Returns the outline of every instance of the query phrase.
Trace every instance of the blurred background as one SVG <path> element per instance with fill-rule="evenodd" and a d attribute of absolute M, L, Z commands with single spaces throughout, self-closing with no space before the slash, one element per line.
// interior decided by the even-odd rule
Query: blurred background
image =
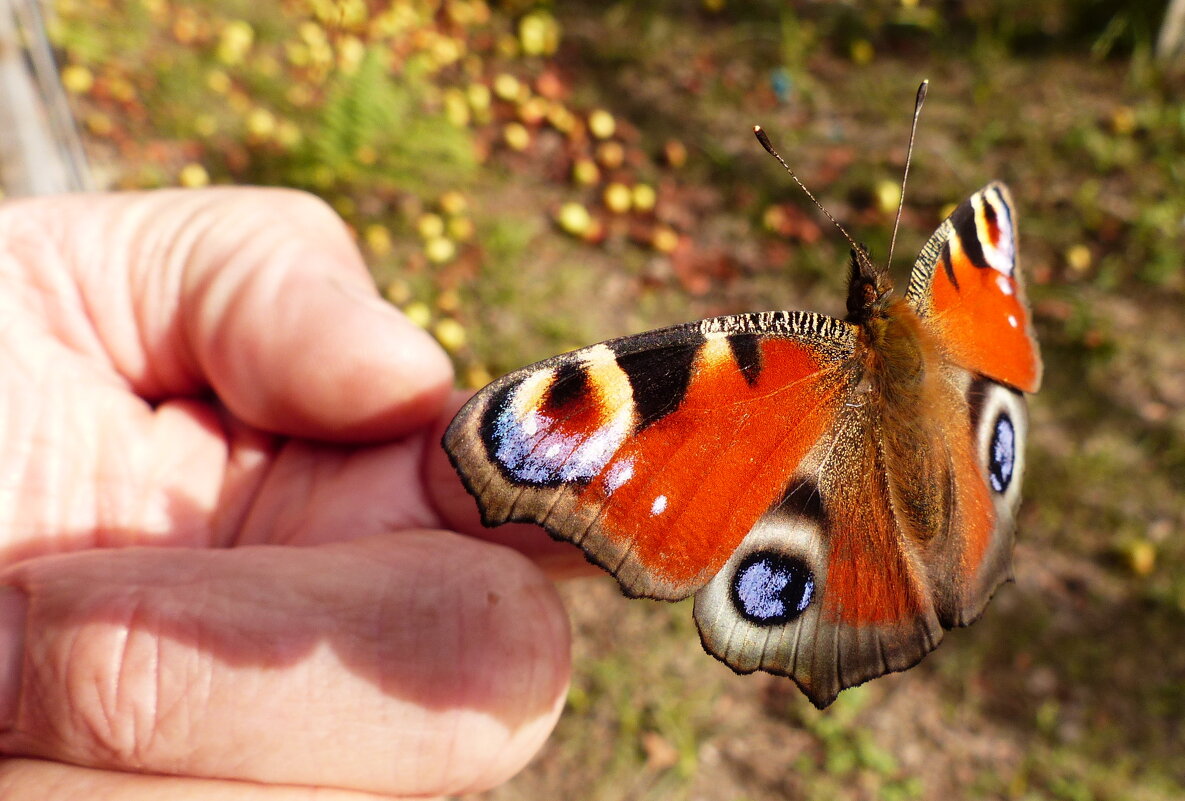
<path fill-rule="evenodd" d="M 576 673 L 565 716 L 541 756 L 489 799 L 1179 799 L 1185 792 L 1185 2 L 1030 0 L 819 2 L 676 0 L 559 3 L 483 0 L 55 0 L 41 21 L 33 0 L 0 2 L 0 48 L 0 181 L 9 195 L 76 187 L 138 188 L 226 183 L 296 186 L 323 196 L 350 224 L 387 298 L 438 338 L 473 388 L 508 369 L 596 340 L 721 313 L 804 308 L 842 316 L 847 245 L 751 136 L 756 122 L 833 214 L 883 259 L 896 206 L 914 93 L 921 78 L 930 78 L 894 268 L 902 284 L 918 247 L 955 204 L 993 178 L 1009 183 L 1018 210 L 1021 253 L 1047 368 L 1045 388 L 1031 402 L 1033 422 L 1014 583 L 1003 588 L 978 624 L 953 633 L 917 668 L 844 693 L 831 709 L 816 712 L 786 679 L 737 675 L 701 652 L 689 605 L 624 600 L 607 577 L 564 585 L 574 624 Z"/>

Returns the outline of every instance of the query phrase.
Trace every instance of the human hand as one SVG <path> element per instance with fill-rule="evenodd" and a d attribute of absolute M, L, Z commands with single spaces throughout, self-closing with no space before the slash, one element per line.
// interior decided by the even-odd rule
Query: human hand
<path fill-rule="evenodd" d="M 562 574 L 584 563 L 577 551 L 523 525 L 486 532 L 438 447 L 440 431 L 456 407 L 449 361 L 431 339 L 379 298 L 341 221 L 311 196 L 281 190 L 225 189 L 51 198 L 0 203 L 0 780 L 3 799 L 344 799 L 471 792 L 495 785 L 520 769 L 550 733 L 564 701 L 569 671 L 568 619 L 543 569 Z"/>

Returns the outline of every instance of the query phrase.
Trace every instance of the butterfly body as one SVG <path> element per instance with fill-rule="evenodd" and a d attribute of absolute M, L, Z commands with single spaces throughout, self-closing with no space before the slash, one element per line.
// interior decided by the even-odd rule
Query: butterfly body
<path fill-rule="evenodd" d="M 894 295 L 888 275 L 861 250 L 853 253 L 845 319 L 807 312 L 766 312 L 709 319 L 591 346 L 510 373 L 477 394 L 457 416 L 444 438 L 445 447 L 489 526 L 516 519 L 534 522 L 583 548 L 589 559 L 615 575 L 627 595 L 673 600 L 695 595 L 694 613 L 705 649 L 739 672 L 762 670 L 791 676 L 817 705 L 826 706 L 842 688 L 913 665 L 938 644 L 944 629 L 974 621 L 997 586 L 1008 578 L 1027 422 L 1023 393 L 1038 388 L 1040 363 L 1016 264 L 1011 205 L 1005 188 L 993 183 L 967 201 L 937 230 L 920 255 L 905 297 Z"/>

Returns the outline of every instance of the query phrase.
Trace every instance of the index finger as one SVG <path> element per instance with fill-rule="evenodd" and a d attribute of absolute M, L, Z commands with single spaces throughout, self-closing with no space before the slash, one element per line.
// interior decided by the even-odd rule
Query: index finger
<path fill-rule="evenodd" d="M 236 416 L 256 427 L 281 434 L 345 441 L 363 441 L 397 436 L 433 420 L 452 386 L 452 365 L 433 339 L 381 299 L 344 224 L 324 203 L 305 193 L 279 189 L 223 188 L 23 199 L 0 204 L 0 270 L 48 287 L 42 312 L 48 329 L 111 367 L 142 397 L 155 400 L 213 389 Z"/>

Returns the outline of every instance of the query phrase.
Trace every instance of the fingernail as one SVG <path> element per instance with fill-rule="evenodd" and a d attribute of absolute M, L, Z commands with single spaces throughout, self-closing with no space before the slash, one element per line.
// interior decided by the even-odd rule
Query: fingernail
<path fill-rule="evenodd" d="M 16 587 L 0 587 L 0 729 L 7 729 L 14 725 L 18 707 L 23 668 L 28 601 L 26 595 Z"/>

